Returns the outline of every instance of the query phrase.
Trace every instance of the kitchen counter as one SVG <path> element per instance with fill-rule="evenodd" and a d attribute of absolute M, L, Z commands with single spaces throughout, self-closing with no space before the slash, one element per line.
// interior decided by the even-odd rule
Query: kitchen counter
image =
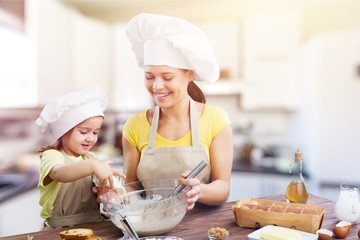
<path fill-rule="evenodd" d="M 216 226 L 223 227 L 229 230 L 230 234 L 230 239 L 247 239 L 247 235 L 254 231 L 254 229 L 243 228 L 236 225 L 236 223 L 231 207 L 234 202 L 229 202 L 219 207 L 214 207 L 201 205 L 197 205 L 195 209 L 187 213 L 182 222 L 166 235 L 171 235 L 180 237 L 186 240 L 190 239 L 203 240 L 207 240 L 207 232 L 209 228 Z M 336 225 L 337 219 L 334 212 L 335 202 L 313 195 L 309 196 L 308 204 L 317 205 L 325 208 L 325 213 L 322 228 L 331 229 Z M 118 239 L 122 236 L 122 232 L 110 222 L 82 225 L 81 227 L 94 229 L 95 235 L 107 240 Z M 6 237 L 7 240 L 22 240 L 27 239 L 28 236 L 34 236 L 33 240 L 44 239 L 60 239 L 59 234 L 60 230 L 58 229 L 40 232 L 36 232 Z M 347 238 L 345 239 L 358 239 L 357 232 L 360 227 L 360 222 L 355 225 L 353 225 Z M 285 199 L 284 195 L 277 195 L 275 196 L 265 197 L 265 199 L 284 201 Z"/>
<path fill-rule="evenodd" d="M 12 198 L 29 190 L 36 188 L 38 182 L 39 174 L 38 176 L 38 171 L 32 170 L 26 171 L 24 172 L 14 171 L 10 169 L 9 170 L 0 172 L 0 204 Z"/>
<path fill-rule="evenodd" d="M 0 171 L 0 204 L 16 196 L 21 193 L 23 193 L 36 187 L 38 182 L 38 172 L 33 168 L 29 169 L 25 171 L 18 171 L 15 167 Z M 239 161 L 234 161 L 232 172 L 238 172 L 261 173 L 267 174 L 290 175 L 288 172 L 282 172 L 273 167 L 257 166 L 243 162 Z M 307 176 L 305 172 L 304 177 Z"/>
<path fill-rule="evenodd" d="M 241 172 L 258 173 L 271 174 L 275 174 L 287 176 L 292 176 L 292 175 L 288 170 L 286 171 L 282 171 L 277 168 L 274 166 L 259 166 L 248 163 L 238 160 L 234 160 L 232 170 L 232 172 Z M 307 178 L 309 176 L 306 171 L 303 171 L 303 177 Z"/>
<path fill-rule="evenodd" d="M 0 167 L 0 204 L 28 191 L 33 190 L 37 187 L 39 176 L 39 172 L 40 162 L 38 153 L 24 153 L 17 156 L 11 164 L 5 164 Z"/>
<path fill-rule="evenodd" d="M 232 171 L 235 172 L 252 172 L 256 173 L 275 174 L 282 174 L 289 175 L 289 173 L 286 173 L 278 171 L 275 167 L 257 166 L 252 164 L 241 161 L 234 161 L 233 164 Z"/>

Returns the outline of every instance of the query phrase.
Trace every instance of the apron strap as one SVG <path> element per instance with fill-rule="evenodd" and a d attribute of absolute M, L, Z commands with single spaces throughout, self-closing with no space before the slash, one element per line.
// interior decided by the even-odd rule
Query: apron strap
<path fill-rule="evenodd" d="M 192 146 L 201 146 L 200 141 L 200 129 L 198 125 L 198 119 L 197 112 L 195 104 L 195 103 L 190 97 L 190 124 L 192 136 Z"/>
<path fill-rule="evenodd" d="M 195 103 L 190 97 L 190 125 L 192 136 L 192 146 L 201 146 L 200 141 L 200 130 L 198 124 L 198 120 L 197 113 L 195 105 Z M 148 149 L 153 149 L 154 147 L 156 135 L 158 127 L 159 113 L 160 109 L 159 106 L 155 106 L 154 114 L 152 119 L 150 133 L 148 145 Z"/>
<path fill-rule="evenodd" d="M 158 126 L 159 112 L 159 106 L 157 105 L 156 104 L 155 109 L 151 124 L 150 133 L 148 144 L 148 149 L 153 149 L 154 147 L 156 135 Z"/>

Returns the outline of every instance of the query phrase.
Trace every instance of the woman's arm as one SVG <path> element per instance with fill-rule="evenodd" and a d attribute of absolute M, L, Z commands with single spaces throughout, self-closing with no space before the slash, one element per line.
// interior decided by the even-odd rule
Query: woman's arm
<path fill-rule="evenodd" d="M 126 177 L 126 183 L 131 182 L 138 181 L 138 179 L 136 173 L 138 165 L 140 161 L 140 154 L 136 147 L 137 146 L 132 145 L 125 137 L 122 138 L 123 154 L 123 165 L 127 172 Z"/>
<path fill-rule="evenodd" d="M 192 189 L 187 192 L 188 197 L 188 201 L 189 207 L 191 202 L 195 203 L 197 201 L 203 204 L 210 205 L 220 205 L 226 202 L 228 198 L 230 189 L 230 178 L 233 160 L 233 145 L 232 130 L 230 125 L 222 130 L 213 140 L 209 150 L 211 165 L 211 179 L 209 184 L 199 184 L 197 179 L 183 179 L 182 182 L 188 185 L 193 186 Z"/>

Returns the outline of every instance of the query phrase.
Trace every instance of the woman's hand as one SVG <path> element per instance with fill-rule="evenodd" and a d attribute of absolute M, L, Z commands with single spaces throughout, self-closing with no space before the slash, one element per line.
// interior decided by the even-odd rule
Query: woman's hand
<path fill-rule="evenodd" d="M 192 178 L 186 179 L 186 175 L 187 176 L 189 172 L 186 172 L 182 174 L 180 179 L 178 183 L 183 184 L 191 188 L 185 194 L 187 205 L 188 205 L 187 210 L 192 210 L 194 207 L 196 202 L 198 201 L 201 190 L 201 187 L 199 179 L 195 178 Z"/>

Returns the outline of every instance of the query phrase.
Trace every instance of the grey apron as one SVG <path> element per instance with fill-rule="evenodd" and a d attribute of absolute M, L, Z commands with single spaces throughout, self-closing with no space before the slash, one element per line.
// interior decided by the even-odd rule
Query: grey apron
<path fill-rule="evenodd" d="M 73 182 L 65 183 L 61 183 L 60 189 L 55 202 L 51 217 L 46 220 L 44 225 L 54 228 L 58 227 L 71 226 L 81 224 L 101 221 L 104 219 L 101 215 L 99 205 L 97 202 L 97 196 L 92 191 L 93 184 L 91 175 Z M 68 162 L 69 161 L 65 154 L 65 161 Z"/>
<path fill-rule="evenodd" d="M 211 167 L 206 152 L 200 142 L 200 132 L 198 124 L 198 119 L 195 104 L 191 98 L 190 103 L 190 123 L 192 139 L 192 146 L 178 147 L 154 148 L 155 140 L 157 132 L 159 116 L 159 106 L 155 107 L 154 115 L 152 120 L 148 145 L 147 149 L 145 149 L 141 156 L 140 162 L 137 169 L 137 176 L 139 180 L 175 178 L 179 178 L 181 174 L 187 170 L 192 170 L 200 161 L 204 160 L 208 165 L 197 177 L 202 183 L 209 183 Z"/>

